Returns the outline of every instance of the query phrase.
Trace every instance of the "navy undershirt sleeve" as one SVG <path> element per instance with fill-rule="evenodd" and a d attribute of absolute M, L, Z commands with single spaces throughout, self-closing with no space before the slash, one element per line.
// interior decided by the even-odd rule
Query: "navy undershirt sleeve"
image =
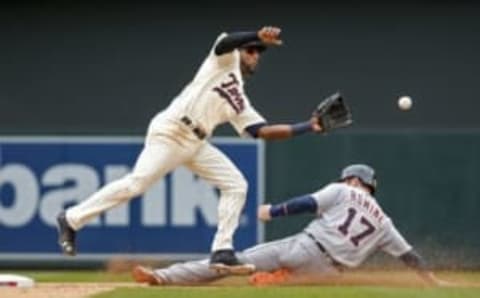
<path fill-rule="evenodd" d="M 317 203 L 314 198 L 310 195 L 303 195 L 305 196 L 294 197 L 285 202 L 276 205 L 272 205 L 270 211 L 270 215 L 272 218 L 282 216 L 298 214 L 307 213 L 316 213 L 317 209 Z"/>
<path fill-rule="evenodd" d="M 260 128 L 265 126 L 268 124 L 264 122 L 260 122 L 262 123 L 257 123 L 249 126 L 245 128 L 245 130 L 250 136 L 254 138 L 258 138 L 258 132 Z"/>
<path fill-rule="evenodd" d="M 238 48 L 250 42 L 259 41 L 259 36 L 258 38 L 257 32 L 234 32 L 229 34 L 221 40 L 217 44 L 214 51 L 217 56 L 225 54 L 230 52 L 237 48 Z"/>

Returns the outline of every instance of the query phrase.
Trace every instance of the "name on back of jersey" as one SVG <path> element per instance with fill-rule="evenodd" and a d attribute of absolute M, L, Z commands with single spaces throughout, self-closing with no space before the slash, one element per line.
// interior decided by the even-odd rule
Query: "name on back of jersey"
<path fill-rule="evenodd" d="M 351 189 L 350 193 L 349 198 L 352 203 L 356 206 L 365 211 L 378 221 L 379 224 L 382 224 L 383 220 L 384 220 L 385 216 L 383 212 L 379 207 L 377 203 L 374 200 L 369 194 L 360 192 Z"/>

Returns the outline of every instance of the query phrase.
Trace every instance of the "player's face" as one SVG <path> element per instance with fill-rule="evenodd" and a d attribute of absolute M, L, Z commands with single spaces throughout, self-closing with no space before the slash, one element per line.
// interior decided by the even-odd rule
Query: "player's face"
<path fill-rule="evenodd" d="M 260 53 L 257 48 L 252 47 L 252 48 L 241 49 L 240 52 L 242 73 L 248 76 L 253 74 L 254 73 L 260 58 Z"/>
<path fill-rule="evenodd" d="M 357 178 L 356 177 L 352 177 L 350 178 L 349 178 L 345 181 L 347 185 L 349 185 L 355 187 L 361 187 L 362 185 L 361 181 Z"/>
<path fill-rule="evenodd" d="M 362 183 L 361 180 L 355 177 L 354 177 L 347 180 L 346 183 L 347 184 L 354 187 L 360 188 L 366 190 L 371 194 L 372 194 L 371 188 L 367 186 Z"/>

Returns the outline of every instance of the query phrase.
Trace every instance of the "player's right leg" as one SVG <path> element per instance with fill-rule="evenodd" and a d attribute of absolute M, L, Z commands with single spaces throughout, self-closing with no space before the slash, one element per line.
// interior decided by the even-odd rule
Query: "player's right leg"
<path fill-rule="evenodd" d="M 75 255 L 76 251 L 75 235 L 77 231 L 101 213 L 131 199 L 145 192 L 149 186 L 179 165 L 189 157 L 190 151 L 172 141 L 165 139 L 165 140 L 146 144 L 137 160 L 133 171 L 122 178 L 106 185 L 98 191 L 85 200 L 61 213 L 57 218 L 59 233 L 59 244 L 63 252 L 68 255 Z"/>
<path fill-rule="evenodd" d="M 220 198 L 218 208 L 218 227 L 212 245 L 212 253 L 210 261 L 211 268 L 217 271 L 235 274 L 249 274 L 256 268 L 251 264 L 243 263 L 238 260 L 235 254 L 233 246 L 233 238 L 235 230 L 238 226 L 241 213 L 245 203 L 248 186 L 246 180 L 242 174 L 228 157 L 211 144 L 206 143 L 198 150 L 196 155 L 185 165 L 192 171 L 220 190 Z"/>

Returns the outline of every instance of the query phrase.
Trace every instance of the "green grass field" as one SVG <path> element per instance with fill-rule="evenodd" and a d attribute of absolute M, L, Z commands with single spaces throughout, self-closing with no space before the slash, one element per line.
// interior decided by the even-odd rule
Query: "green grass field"
<path fill-rule="evenodd" d="M 307 298 L 313 297 L 318 298 L 328 297 L 333 298 L 373 298 L 380 297 L 387 298 L 408 297 L 413 298 L 417 297 L 426 298 L 467 297 L 476 298 L 480 297 L 480 289 L 414 289 L 375 287 L 326 287 L 310 286 L 308 287 L 275 287 L 264 288 L 234 287 L 210 288 L 168 288 L 124 289 L 117 289 L 111 292 L 95 295 L 94 298 L 123 298 L 172 297 L 181 298 L 185 297 L 212 298 L 222 297 L 237 298 L 255 297 L 268 298 L 280 298 L 284 297 Z"/>
<path fill-rule="evenodd" d="M 174 286 L 162 287 L 149 287 L 133 284 L 129 273 L 109 273 L 102 271 L 17 271 L 13 273 L 25 275 L 34 278 L 39 286 L 30 290 L 30 296 L 23 292 L 18 295 L 12 295 L 10 291 L 5 297 L 73 297 L 120 298 L 173 297 L 177 298 L 188 297 L 210 298 L 225 297 L 233 298 L 238 297 L 247 298 L 252 297 L 271 298 L 291 297 L 300 298 L 317 297 L 315 298 L 332 297 L 352 298 L 399 297 L 444 298 L 448 297 L 457 298 L 480 297 L 480 272 L 439 272 L 439 277 L 455 282 L 464 283 L 463 287 L 447 288 L 439 288 L 423 287 L 415 282 L 416 276 L 412 273 L 379 272 L 367 273 L 361 272 L 356 274 L 364 279 L 357 279 L 356 283 L 349 285 L 326 285 L 253 287 L 248 285 L 244 277 L 229 278 L 207 286 L 185 287 Z M 101 287 L 105 285 L 110 286 L 98 292 L 88 292 L 84 295 L 78 293 L 84 288 Z M 382 283 L 393 279 L 398 281 L 395 283 L 381 285 Z M 379 284 L 372 285 L 371 280 L 379 281 Z M 40 292 L 50 288 L 50 292 L 42 293 Z M 0 297 L 4 297 L 1 288 Z"/>

